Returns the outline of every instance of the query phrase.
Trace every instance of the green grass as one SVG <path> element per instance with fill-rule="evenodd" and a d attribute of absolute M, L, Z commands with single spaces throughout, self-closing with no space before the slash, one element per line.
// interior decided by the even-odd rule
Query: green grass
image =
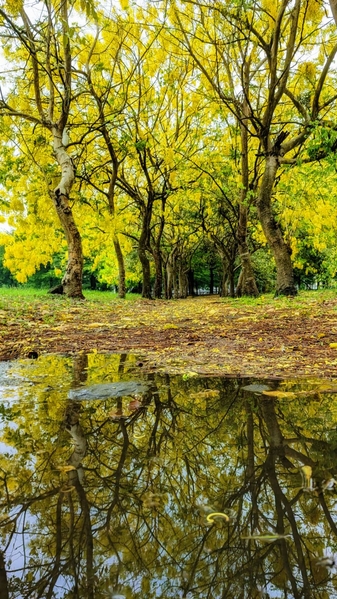
<path fill-rule="evenodd" d="M 81 300 L 71 299 L 61 295 L 54 295 L 48 294 L 47 289 L 39 289 L 28 287 L 0 287 L 0 320 L 3 322 L 16 321 L 21 324 L 36 318 L 40 321 L 52 325 L 56 323 L 62 314 L 66 313 L 76 306 L 85 309 L 85 304 L 89 310 L 99 313 L 100 309 L 105 310 L 117 303 L 122 306 L 131 303 L 140 298 L 139 294 L 127 294 L 126 300 L 119 299 L 117 293 L 84 290 L 84 294 L 87 302 Z"/>
<path fill-rule="evenodd" d="M 237 307 L 253 307 L 259 305 L 280 305 L 280 307 L 299 307 L 302 305 L 307 305 L 313 302 L 322 302 L 334 299 L 337 297 L 337 289 L 319 289 L 319 290 L 299 291 L 298 295 L 294 297 L 280 296 L 275 297 L 274 293 L 262 294 L 257 298 L 246 297 L 236 298 L 222 298 L 222 301 Z"/>
<path fill-rule="evenodd" d="M 83 290 L 83 293 L 86 299 L 92 301 L 99 301 L 104 302 L 116 300 L 124 301 L 119 299 L 118 294 L 108 291 L 103 291 Z M 140 294 L 131 293 L 127 293 L 125 299 L 128 300 L 133 301 L 137 300 L 141 298 Z"/>
<path fill-rule="evenodd" d="M 0 287 L 0 296 L 8 298 L 12 297 L 15 298 L 19 297 L 24 298 L 38 297 L 42 297 L 47 295 L 47 289 L 38 289 L 27 287 Z"/>
<path fill-rule="evenodd" d="M 52 299 L 57 298 L 68 299 L 64 296 L 54 295 L 49 294 L 47 289 L 43 289 L 28 287 L 0 287 L 0 298 L 17 298 L 28 299 L 37 298 Z M 84 297 L 91 301 L 104 301 L 102 302 L 117 300 L 119 299 L 118 294 L 110 291 L 103 291 L 83 290 Z M 126 300 L 135 300 L 141 298 L 140 294 L 126 293 Z"/>
<path fill-rule="evenodd" d="M 255 306 L 268 305 L 278 306 L 284 308 L 288 307 L 299 308 L 310 305 L 313 302 L 323 302 L 337 298 L 337 291 L 334 289 L 323 290 L 301 291 L 296 297 L 292 298 L 282 296 L 276 297 L 272 294 L 262 294 L 257 298 L 241 297 L 243 298 L 220 298 L 223 303 L 237 307 L 249 307 L 254 308 Z M 62 296 L 48 294 L 48 290 L 29 287 L 0 287 L 0 309 L 7 309 L 12 303 L 12 308 L 16 309 L 20 312 L 28 307 L 32 303 L 40 301 L 50 305 L 56 307 L 55 301 L 60 306 L 68 303 L 72 304 L 74 301 Z M 121 301 L 117 294 L 110 291 L 83 290 L 86 299 L 92 303 L 100 303 L 102 304 L 117 301 Z M 141 299 L 140 294 L 128 293 L 125 300 L 132 302 Z"/>

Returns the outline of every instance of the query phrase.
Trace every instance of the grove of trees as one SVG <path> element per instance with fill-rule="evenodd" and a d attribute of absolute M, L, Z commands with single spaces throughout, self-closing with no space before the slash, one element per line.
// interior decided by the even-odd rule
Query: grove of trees
<path fill-rule="evenodd" d="M 195 274 L 206 262 L 210 271 L 210 289 L 214 284 L 214 269 L 221 270 L 221 294 L 257 296 L 274 274 L 275 293 L 294 296 L 301 281 L 310 276 L 322 281 L 332 281 L 337 270 L 336 234 L 337 70 L 337 0 L 181 0 L 117 1 L 108 6 L 95 0 L 46 0 L 33 4 L 24 0 L 4 0 L 0 6 L 0 30 L 3 48 L 0 87 L 0 222 L 7 224 L 0 232 L 3 264 L 20 284 L 46 266 L 62 282 L 57 291 L 82 299 L 83 269 L 101 283 L 118 286 L 120 298 L 141 280 L 143 297 L 185 297 L 195 289 Z"/>

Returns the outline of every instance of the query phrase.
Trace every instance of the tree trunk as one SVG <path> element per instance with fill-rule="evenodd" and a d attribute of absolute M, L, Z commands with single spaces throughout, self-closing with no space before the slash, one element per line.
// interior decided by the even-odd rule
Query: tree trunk
<path fill-rule="evenodd" d="M 155 274 L 154 293 L 154 297 L 159 300 L 162 296 L 163 280 L 163 271 L 162 258 L 161 253 L 159 249 L 156 249 L 153 253 L 154 262 L 155 268 Z"/>
<path fill-rule="evenodd" d="M 183 264 L 179 264 L 178 275 L 178 297 L 181 298 L 186 298 L 188 294 L 188 279 L 186 273 L 186 271 Z"/>
<path fill-rule="evenodd" d="M 179 283 L 178 279 L 177 266 L 176 262 L 175 262 L 172 269 L 172 273 L 173 293 L 173 297 L 176 299 L 180 298 L 179 297 Z"/>
<path fill-rule="evenodd" d="M 166 299 L 172 299 L 173 293 L 176 298 L 176 262 L 177 248 L 174 248 L 168 256 L 166 267 L 167 281 L 166 285 L 167 291 Z"/>
<path fill-rule="evenodd" d="M 90 289 L 92 290 L 96 290 L 97 288 L 97 280 L 96 276 L 92 273 L 90 275 Z"/>
<path fill-rule="evenodd" d="M 156 272 L 154 288 L 154 297 L 157 299 L 161 299 L 162 295 L 163 280 L 162 271 L 162 264 L 161 257 L 156 254 L 154 258 L 155 258 L 155 270 Z"/>
<path fill-rule="evenodd" d="M 331 10 L 336 24 L 337 26 L 337 0 L 330 0 L 330 4 Z"/>
<path fill-rule="evenodd" d="M 214 293 L 214 267 L 212 266 L 210 266 L 210 295 L 213 295 Z"/>
<path fill-rule="evenodd" d="M 165 194 L 162 198 L 162 211 L 157 235 L 155 239 L 153 254 L 154 261 L 155 265 L 155 273 L 154 296 L 155 298 L 159 299 L 162 297 L 163 283 L 163 261 L 161 249 L 161 240 L 163 235 L 165 223 L 165 211 L 166 197 Z"/>
<path fill-rule="evenodd" d="M 221 294 L 220 292 L 221 297 L 235 297 L 234 267 L 234 264 L 236 252 L 236 243 L 229 250 L 225 251 L 219 247 L 218 249 L 222 262 L 222 271 Z"/>
<path fill-rule="evenodd" d="M 291 252 L 289 247 L 284 241 L 281 230 L 273 215 L 271 203 L 271 197 L 277 171 L 278 167 L 278 161 L 277 156 L 270 155 L 266 159 L 266 165 L 257 201 L 257 206 L 259 218 L 265 235 L 274 257 L 277 270 L 276 295 L 286 295 L 295 296 L 297 292 L 294 282 L 293 269 L 290 256 Z"/>
<path fill-rule="evenodd" d="M 73 373 L 72 388 L 76 388 L 80 386 L 87 381 L 88 375 L 88 354 L 79 354 L 74 357 L 73 364 Z"/>
<path fill-rule="evenodd" d="M 9 599 L 7 576 L 5 563 L 4 554 L 1 550 L 0 553 L 0 599 Z"/>
<path fill-rule="evenodd" d="M 168 294 L 168 278 L 167 265 L 168 264 L 164 263 L 163 270 L 163 277 L 164 291 L 164 295 L 165 299 L 169 299 Z"/>
<path fill-rule="evenodd" d="M 241 265 L 240 282 L 237 287 L 236 292 L 237 297 L 247 296 L 254 297 L 258 297 L 259 293 L 256 283 L 255 278 L 252 267 L 249 251 L 244 251 L 244 248 L 239 244 L 238 248 L 241 261 Z"/>
<path fill-rule="evenodd" d="M 169 259 L 166 266 L 166 293 L 165 298 L 168 299 L 172 299 L 173 295 L 173 267 Z"/>
<path fill-rule="evenodd" d="M 138 254 L 142 269 L 142 298 L 152 299 L 151 288 L 151 278 L 150 261 L 147 252 L 150 248 L 150 229 L 152 216 L 153 202 L 153 194 L 149 192 L 148 194 L 147 203 L 142 200 L 142 208 L 141 212 L 142 218 L 142 226 L 138 244 Z"/>
<path fill-rule="evenodd" d="M 114 237 L 113 242 L 118 264 L 118 294 L 119 298 L 124 299 L 126 294 L 125 271 L 125 267 L 124 258 L 120 244 L 117 234 L 115 234 Z"/>
<path fill-rule="evenodd" d="M 144 298 L 151 299 L 151 281 L 150 262 L 146 252 L 146 249 L 143 244 L 140 238 L 138 250 L 138 255 L 141 263 L 142 271 L 142 297 Z"/>
<path fill-rule="evenodd" d="M 241 262 L 241 274 L 240 287 L 237 285 L 237 296 L 245 296 L 258 297 L 259 293 L 256 283 L 249 249 L 247 241 L 247 207 L 240 203 L 239 210 L 239 219 L 237 232 L 238 244 L 238 250 Z"/>
<path fill-rule="evenodd" d="M 193 269 L 190 268 L 187 275 L 188 277 L 188 294 L 193 297 L 194 295 L 194 273 Z"/>
<path fill-rule="evenodd" d="M 237 286 L 237 296 L 246 296 L 257 297 L 259 293 L 256 283 L 249 249 L 247 241 L 247 222 L 248 218 L 247 195 L 249 187 L 248 134 L 247 126 L 245 121 L 241 121 L 240 125 L 241 141 L 241 172 L 242 184 L 237 231 L 238 250 L 241 262 L 241 269 L 240 285 Z M 245 92 L 243 107 L 243 113 L 245 117 L 249 117 L 250 113 L 250 109 L 248 101 L 249 97 L 249 63 L 245 63 L 243 73 L 243 80 Z"/>
<path fill-rule="evenodd" d="M 57 188 L 50 194 L 65 234 L 68 247 L 68 261 L 65 273 L 62 280 L 63 293 L 70 297 L 84 299 L 82 291 L 82 282 L 83 260 L 81 237 L 73 217 L 72 210 L 69 203 L 69 197 L 75 176 L 71 158 L 67 153 L 62 142 L 62 132 L 59 127 L 54 126 L 52 129 L 53 135 L 53 145 L 57 161 L 61 168 L 62 173 L 60 182 Z"/>
<path fill-rule="evenodd" d="M 113 166 L 113 171 L 110 179 L 108 193 L 109 211 L 113 222 L 115 218 L 115 188 L 119 163 L 118 162 L 105 125 L 104 126 L 104 136 L 111 158 Z M 118 265 L 118 294 L 119 298 L 124 299 L 126 294 L 125 275 L 125 267 L 124 258 L 118 236 L 119 235 L 114 231 L 113 239 L 113 243 Z M 101 119 L 104 123 L 104 117 L 102 113 Z"/>
<path fill-rule="evenodd" d="M 221 283 L 220 297 L 228 297 L 228 275 L 227 266 L 223 266 L 222 280 Z"/>
<path fill-rule="evenodd" d="M 229 290 L 229 296 L 233 298 L 234 296 L 235 298 L 235 287 L 234 274 L 234 270 L 233 265 L 230 265 L 228 269 Z"/>

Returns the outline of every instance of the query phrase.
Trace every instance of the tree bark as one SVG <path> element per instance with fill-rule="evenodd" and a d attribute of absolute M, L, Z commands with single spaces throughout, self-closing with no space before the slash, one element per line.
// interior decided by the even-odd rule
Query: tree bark
<path fill-rule="evenodd" d="M 1 550 L 0 553 L 0 599 L 9 599 L 8 585 L 7 581 L 7 577 L 5 563 L 4 554 Z"/>
<path fill-rule="evenodd" d="M 126 294 L 125 271 L 125 267 L 124 258 L 120 244 L 117 234 L 114 235 L 113 243 L 117 259 L 118 267 L 118 294 L 119 298 L 124 299 Z"/>
<path fill-rule="evenodd" d="M 258 297 L 259 293 L 256 283 L 249 249 L 247 241 L 247 207 L 240 203 L 239 210 L 239 219 L 237 232 L 238 244 L 238 250 L 241 262 L 241 269 L 240 285 L 237 286 L 237 296 L 243 296 Z"/>
<path fill-rule="evenodd" d="M 195 293 L 194 292 L 194 273 L 193 269 L 190 268 L 188 271 L 187 275 L 188 277 L 188 294 L 193 297 Z"/>
<path fill-rule="evenodd" d="M 138 244 L 138 254 L 142 269 L 142 298 L 152 299 L 151 286 L 151 276 L 150 261 L 147 253 L 150 249 L 150 229 L 152 216 L 153 202 L 154 200 L 153 195 L 150 191 L 147 198 L 147 202 L 142 201 L 141 206 L 142 226 Z"/>
<path fill-rule="evenodd" d="M 336 24 L 337 26 L 337 0 L 330 0 L 330 4 L 331 10 Z"/>
<path fill-rule="evenodd" d="M 166 274 L 167 278 L 166 287 L 166 299 L 172 299 L 174 293 L 176 293 L 176 268 L 177 246 L 169 254 L 167 259 L 166 268 Z"/>
<path fill-rule="evenodd" d="M 169 260 L 166 266 L 166 280 L 165 291 L 166 291 L 165 295 L 165 299 L 172 299 L 173 295 L 173 267 Z"/>
<path fill-rule="evenodd" d="M 188 293 L 188 280 L 186 272 L 186 268 L 185 270 L 184 265 L 183 263 L 179 265 L 178 272 L 178 297 L 182 299 L 187 297 Z"/>
<path fill-rule="evenodd" d="M 163 277 L 164 291 L 164 295 L 165 299 L 169 299 L 168 296 L 168 278 L 167 265 L 164 261 L 163 270 Z"/>
<path fill-rule="evenodd" d="M 247 223 L 248 219 L 247 196 L 249 188 L 248 133 L 246 122 L 250 116 L 249 97 L 249 62 L 246 62 L 243 69 L 243 84 L 245 92 L 243 104 L 243 118 L 240 123 L 241 149 L 241 169 L 242 187 L 239 208 L 239 215 L 237 231 L 238 250 L 241 262 L 241 268 L 240 287 L 238 284 L 237 293 L 238 296 L 246 296 L 257 297 L 259 293 L 256 283 L 249 248 L 247 241 Z"/>
<path fill-rule="evenodd" d="M 236 254 L 236 243 L 230 248 L 221 248 L 218 244 L 217 248 L 222 261 L 222 277 L 220 297 L 235 297 L 234 267 L 234 263 Z"/>
<path fill-rule="evenodd" d="M 74 182 L 75 176 L 73 165 L 71 159 L 62 143 L 62 129 L 56 125 L 52 127 L 54 149 L 57 161 L 61 169 L 61 181 L 55 190 L 50 194 L 65 234 L 68 247 L 68 261 L 65 274 L 62 280 L 63 291 L 68 297 L 84 299 L 82 287 L 83 258 L 81 237 L 75 222 L 69 200 L 70 192 Z"/>
<path fill-rule="evenodd" d="M 162 297 L 163 283 L 163 262 L 161 248 L 161 241 L 164 229 L 165 221 L 165 211 L 166 195 L 162 199 L 162 215 L 161 213 L 159 228 L 158 233 L 155 239 L 153 254 L 154 261 L 155 265 L 155 273 L 154 296 L 156 299 L 160 299 Z"/>
<path fill-rule="evenodd" d="M 213 295 L 214 293 L 214 268 L 211 264 L 210 269 L 210 295 Z"/>
<path fill-rule="evenodd" d="M 159 300 L 162 296 L 163 280 L 163 271 L 162 258 L 161 253 L 159 248 L 155 248 L 157 249 L 153 251 L 153 256 L 155 268 L 155 276 L 154 293 L 154 297 Z"/>
<path fill-rule="evenodd" d="M 176 300 L 177 299 L 179 298 L 179 290 L 178 271 L 176 263 L 173 268 L 172 280 L 173 284 L 173 296 Z"/>
<path fill-rule="evenodd" d="M 228 297 L 228 274 L 227 267 L 223 266 L 222 279 L 221 284 L 220 297 Z"/>
<path fill-rule="evenodd" d="M 294 282 L 293 268 L 290 255 L 291 251 L 289 247 L 285 242 L 279 226 L 272 212 L 271 199 L 272 192 L 279 164 L 277 156 L 271 155 L 266 158 L 265 168 L 258 196 L 257 203 L 258 214 L 265 236 L 273 254 L 276 264 L 277 271 L 276 292 L 277 295 L 284 295 L 295 296 L 297 292 Z"/>
<path fill-rule="evenodd" d="M 138 254 L 142 269 L 142 297 L 144 298 L 151 299 L 151 281 L 150 262 L 146 252 L 147 248 L 147 232 L 143 230 L 139 240 L 138 250 Z"/>

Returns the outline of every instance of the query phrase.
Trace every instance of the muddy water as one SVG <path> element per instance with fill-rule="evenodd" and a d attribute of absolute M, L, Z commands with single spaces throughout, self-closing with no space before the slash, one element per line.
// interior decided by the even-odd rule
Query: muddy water
<path fill-rule="evenodd" d="M 144 373 L 134 355 L 81 355 L 73 357 L 47 356 L 34 360 L 0 364 L 0 599 L 183 598 L 243 598 L 272 597 L 337 598 L 337 380 L 282 381 L 199 378 L 187 373 L 183 378 Z"/>

